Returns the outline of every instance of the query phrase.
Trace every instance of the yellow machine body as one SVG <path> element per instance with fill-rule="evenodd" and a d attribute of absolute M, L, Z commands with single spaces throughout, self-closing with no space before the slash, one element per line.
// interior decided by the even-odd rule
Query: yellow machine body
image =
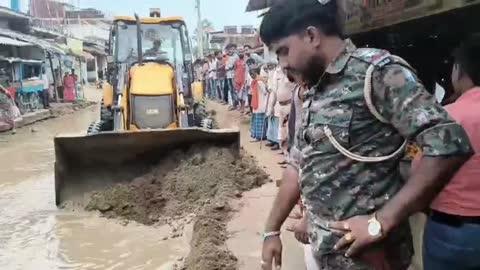
<path fill-rule="evenodd" d="M 178 36 L 187 39 L 177 46 L 172 55 L 183 54 L 181 58 L 184 63 L 174 63 L 160 59 L 144 59 L 139 55 L 137 61 L 125 62 L 115 60 L 114 74 L 109 78 L 115 78 L 109 83 L 105 82 L 103 89 L 103 104 L 101 109 L 100 124 L 104 113 L 108 115 L 106 119 L 112 122 L 111 129 L 94 133 L 71 135 L 58 135 L 55 139 L 55 186 L 56 204 L 60 205 L 67 200 L 83 200 L 85 193 L 102 189 L 119 182 L 127 183 L 143 173 L 169 155 L 170 151 L 185 150 L 196 144 L 230 148 L 235 153 L 239 152 L 240 135 L 238 130 L 217 130 L 201 128 L 194 122 L 201 117 L 191 117 L 196 113 L 205 112 L 203 99 L 203 88 L 200 82 L 191 83 L 191 79 L 185 80 L 184 74 L 176 74 L 184 70 L 174 70 L 180 66 L 184 69 L 191 66 L 190 59 L 186 57 L 184 49 L 188 41 L 187 31 Z M 142 33 L 141 24 L 147 28 L 157 24 L 170 24 L 185 28 L 184 20 L 180 17 L 158 18 L 116 17 L 112 31 L 119 39 L 121 25 L 131 27 L 134 23 Z M 184 83 L 191 84 L 192 97 L 185 97 L 180 89 L 182 84 L 177 83 L 176 78 L 182 78 Z M 132 46 L 124 42 L 110 42 L 114 46 Z M 109 52 L 119 51 L 118 47 Z M 139 42 L 138 48 L 142 48 Z"/>
<path fill-rule="evenodd" d="M 166 64 L 160 64 L 151 62 L 141 65 L 137 65 L 133 66 L 130 70 L 130 94 L 141 95 L 172 95 L 176 93 L 174 80 L 175 76 L 174 71 L 172 67 Z"/>
<path fill-rule="evenodd" d="M 111 107 L 113 104 L 113 95 L 114 97 L 113 91 L 113 87 L 110 83 L 106 82 L 103 85 L 103 102 L 106 107 Z"/>
<path fill-rule="evenodd" d="M 203 87 L 202 82 L 199 81 L 195 81 L 192 85 L 192 91 L 193 97 L 196 102 L 199 102 L 203 100 L 204 96 L 204 91 Z"/>

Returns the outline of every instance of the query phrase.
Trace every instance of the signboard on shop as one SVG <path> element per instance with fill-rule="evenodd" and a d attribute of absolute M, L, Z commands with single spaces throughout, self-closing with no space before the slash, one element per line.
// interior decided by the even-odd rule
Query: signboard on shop
<path fill-rule="evenodd" d="M 354 34 L 388 26 L 423 17 L 429 16 L 475 4 L 480 4 L 480 0 L 341 0 L 345 2 L 346 18 L 346 30 L 347 34 Z"/>
<path fill-rule="evenodd" d="M 71 38 L 67 38 L 67 46 L 70 51 L 74 54 L 78 56 L 83 56 L 83 41 L 82 41 L 78 39 Z"/>

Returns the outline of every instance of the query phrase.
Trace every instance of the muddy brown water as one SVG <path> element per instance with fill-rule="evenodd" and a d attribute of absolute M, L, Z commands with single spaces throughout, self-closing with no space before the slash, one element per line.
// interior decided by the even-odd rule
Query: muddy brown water
<path fill-rule="evenodd" d="M 20 129 L 16 135 L 0 134 L 0 269 L 151 269 L 170 269 L 178 259 L 188 253 L 189 237 L 188 233 L 182 238 L 163 240 L 169 233 L 167 228 L 148 227 L 131 223 L 125 226 L 116 221 L 103 218 L 94 213 L 78 212 L 74 213 L 57 209 L 54 202 L 54 181 L 53 168 L 54 160 L 53 137 L 59 133 L 73 133 L 84 132 L 89 123 L 98 117 L 98 108 L 92 107 L 75 113 Z"/>

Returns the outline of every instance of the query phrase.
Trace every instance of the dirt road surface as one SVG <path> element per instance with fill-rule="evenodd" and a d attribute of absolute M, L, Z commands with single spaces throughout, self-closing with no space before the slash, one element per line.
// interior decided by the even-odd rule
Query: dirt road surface
<path fill-rule="evenodd" d="M 245 270 L 260 269 L 262 240 L 261 235 L 264 231 L 265 222 L 278 189 L 275 183 L 269 183 L 260 188 L 245 193 L 242 199 L 237 202 L 239 211 L 229 224 L 228 229 L 231 233 L 231 237 L 227 242 L 229 248 L 239 260 L 239 265 L 241 270 Z M 272 152 L 269 148 L 264 146 L 260 150 L 260 143 L 252 143 L 250 137 L 248 117 L 242 116 L 237 111 L 227 111 L 227 107 L 216 103 L 210 102 L 207 109 L 216 110 L 216 118 L 221 128 L 239 128 L 241 132 L 241 145 L 249 154 L 254 156 L 265 171 L 269 174 L 272 179 L 280 179 L 283 171 L 277 163 L 282 161 L 282 157 L 276 152 Z M 284 249 L 282 270 L 298 270 L 305 269 L 303 258 L 303 248 L 294 238 L 291 232 L 282 232 L 283 248 Z"/>
<path fill-rule="evenodd" d="M 162 228 L 153 228 L 131 224 L 124 226 L 115 221 L 102 218 L 95 214 L 85 213 L 74 213 L 58 210 L 54 202 L 54 187 L 53 168 L 54 160 L 53 137 L 59 133 L 84 133 L 90 123 L 98 118 L 98 107 L 94 106 L 71 114 L 41 122 L 19 129 L 15 135 L 0 134 L 0 269 L 17 270 L 46 269 L 153 269 L 170 270 L 178 258 L 186 253 L 185 247 L 189 245 L 188 235 L 183 238 L 161 241 L 170 232 Z M 90 100 L 99 101 L 102 91 L 92 88 L 86 88 L 85 97 Z"/>
<path fill-rule="evenodd" d="M 148 269 L 171 270 L 173 264 L 188 253 L 191 236 L 187 227 L 183 237 L 165 240 L 171 231 L 163 227 L 149 227 L 133 223 L 126 226 L 117 221 L 99 217 L 96 213 L 78 212 L 74 213 L 57 209 L 54 202 L 54 187 L 53 168 L 54 160 L 53 137 L 59 133 L 84 133 L 89 124 L 98 118 L 98 105 L 56 118 L 44 121 L 19 129 L 15 135 L 0 134 L 0 225 L 0 269 Z M 240 269 L 260 269 L 261 236 L 266 218 L 277 190 L 273 182 L 258 189 L 245 193 L 243 197 L 235 202 L 239 211 L 235 215 L 228 227 L 231 237 L 227 243 L 230 250 L 238 257 Z M 216 110 L 219 122 L 222 127 L 239 127 L 242 132 L 242 145 L 249 154 L 254 156 L 272 179 L 280 179 L 281 169 L 276 163 L 281 160 L 281 156 L 266 149 L 260 150 L 258 143 L 250 143 L 248 125 L 237 113 L 227 112 L 225 107 L 212 103 L 212 108 Z M 303 269 L 303 253 L 300 246 L 289 233 L 284 233 L 284 264 L 282 269 Z M 97 101 L 101 98 L 101 93 L 98 89 L 86 88 L 85 95 L 88 100 Z"/>

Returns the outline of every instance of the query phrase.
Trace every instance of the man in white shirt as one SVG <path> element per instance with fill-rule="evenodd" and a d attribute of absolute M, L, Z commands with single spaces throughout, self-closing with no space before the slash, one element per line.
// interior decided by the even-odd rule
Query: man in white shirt
<path fill-rule="evenodd" d="M 236 50 L 237 46 L 234 44 L 229 44 L 226 48 L 228 56 L 228 58 L 226 64 L 226 87 L 228 88 L 229 98 L 228 97 L 230 108 L 231 110 L 235 109 L 237 105 L 238 105 L 236 92 L 234 88 L 234 74 L 235 74 L 234 70 L 235 64 L 238 59 L 238 55 L 236 54 Z"/>
<path fill-rule="evenodd" d="M 274 106 L 275 116 L 279 118 L 278 135 L 278 139 L 280 147 L 285 157 L 285 160 L 287 160 L 288 154 L 288 127 L 287 122 L 291 107 L 292 92 L 295 90 L 296 85 L 289 80 L 287 76 L 283 71 L 280 66 L 275 69 L 275 79 L 274 83 L 276 83 L 277 90 L 275 108 Z M 280 165 L 286 165 L 286 161 L 282 161 Z"/>
<path fill-rule="evenodd" d="M 273 148 L 271 150 L 276 150 L 280 149 L 279 144 L 278 136 L 279 124 L 279 119 L 275 111 L 276 97 L 278 86 L 277 88 L 275 72 L 277 64 L 278 64 L 276 60 L 271 60 L 264 71 L 264 75 L 267 82 L 267 89 L 269 93 L 267 107 L 266 116 L 268 120 L 267 136 L 267 140 L 269 141 L 266 145 Z"/>
<path fill-rule="evenodd" d="M 42 77 L 43 85 L 42 98 L 42 102 L 44 106 L 45 110 L 46 109 L 50 108 L 49 102 L 50 96 L 49 90 L 50 86 L 50 83 L 46 72 L 46 68 L 44 67 L 42 67 Z"/>
<path fill-rule="evenodd" d="M 216 83 L 215 85 L 216 73 L 216 59 L 212 56 L 214 55 L 210 54 L 207 59 L 208 63 L 207 84 L 207 97 L 213 100 L 216 96 L 215 91 L 216 93 L 215 89 Z"/>

